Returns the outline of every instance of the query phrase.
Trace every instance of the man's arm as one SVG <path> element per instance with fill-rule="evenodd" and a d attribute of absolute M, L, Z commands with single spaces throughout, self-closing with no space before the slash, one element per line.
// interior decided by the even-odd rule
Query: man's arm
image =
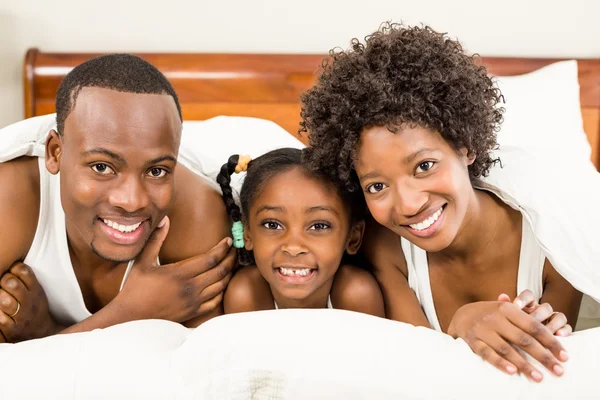
<path fill-rule="evenodd" d="M 24 157 L 0 164 L 0 219 L 2 223 L 0 230 L 0 275 L 4 274 L 16 261 L 23 260 L 27 254 L 34 238 L 38 220 L 40 207 L 39 186 L 39 176 L 37 158 Z"/>
<path fill-rule="evenodd" d="M 160 259 L 162 264 L 177 262 L 206 252 L 225 237 L 231 236 L 231 225 L 230 218 L 227 214 L 221 194 L 202 177 L 192 172 L 181 164 L 178 164 L 175 191 L 175 201 L 169 214 L 171 221 L 171 229 L 166 239 L 160 254 Z M 223 314 L 222 299 L 222 292 L 213 301 L 219 305 L 211 312 L 197 317 L 183 323 L 189 327 L 195 327 L 212 318 Z"/>

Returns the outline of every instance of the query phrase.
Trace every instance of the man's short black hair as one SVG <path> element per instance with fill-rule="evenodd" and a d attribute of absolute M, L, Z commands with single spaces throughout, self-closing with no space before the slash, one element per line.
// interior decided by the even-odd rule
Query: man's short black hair
<path fill-rule="evenodd" d="M 166 77 L 153 65 L 139 57 L 129 54 L 110 54 L 91 59 L 77 66 L 65 76 L 58 89 L 56 99 L 56 114 L 58 134 L 63 134 L 65 120 L 74 107 L 80 90 L 86 87 L 92 87 L 103 88 L 122 92 L 142 94 L 168 94 L 174 99 L 180 118 L 182 118 L 181 109 L 176 92 Z"/>

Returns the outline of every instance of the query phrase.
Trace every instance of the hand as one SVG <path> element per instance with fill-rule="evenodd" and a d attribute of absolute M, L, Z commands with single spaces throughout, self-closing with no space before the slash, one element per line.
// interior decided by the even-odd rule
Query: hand
<path fill-rule="evenodd" d="M 64 328 L 54 320 L 50 313 L 47 297 L 30 267 L 21 262 L 15 262 L 8 271 L 3 274 L 0 280 L 0 342 L 4 341 L 12 343 L 49 336 L 57 333 Z"/>
<path fill-rule="evenodd" d="M 151 319 L 164 319 L 176 322 L 181 322 L 207 314 L 219 307 L 222 301 L 223 293 L 231 277 L 231 272 L 236 264 L 236 252 L 231 246 L 231 238 L 225 238 L 205 254 L 200 255 L 172 264 L 160 266 L 157 262 L 159 252 L 169 230 L 169 220 L 166 216 L 157 229 L 153 232 L 141 254 L 137 258 L 134 266 L 122 290 L 113 301 L 125 313 L 128 320 Z"/>
<path fill-rule="evenodd" d="M 515 348 L 518 348 L 529 354 L 557 376 L 563 375 L 564 370 L 559 361 L 567 361 L 568 355 L 558 340 L 540 321 L 548 318 L 552 314 L 545 308 L 540 308 L 536 318 L 526 313 L 513 303 L 500 301 L 494 302 L 490 301 L 466 304 L 457 310 L 448 329 L 448 334 L 464 339 L 474 352 L 499 369 L 510 374 L 520 371 L 534 381 L 539 382 L 543 379 L 541 372 L 532 366 Z"/>
<path fill-rule="evenodd" d="M 539 304 L 530 290 L 525 290 L 512 302 L 524 311 L 540 321 L 541 315 L 547 315 L 550 311 L 550 317 L 541 321 L 554 335 L 564 337 L 568 336 L 572 333 L 573 329 L 567 322 L 566 316 L 560 312 L 553 312 L 551 306 L 547 303 Z M 510 297 L 506 294 L 502 293 L 498 298 L 498 301 L 505 302 L 511 302 Z M 544 310 L 537 311 L 541 308 L 546 308 Z"/>

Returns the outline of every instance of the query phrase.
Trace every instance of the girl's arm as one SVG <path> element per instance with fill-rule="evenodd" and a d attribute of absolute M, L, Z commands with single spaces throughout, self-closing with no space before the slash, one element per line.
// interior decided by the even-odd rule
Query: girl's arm
<path fill-rule="evenodd" d="M 268 284 L 264 279 L 255 265 L 244 267 L 235 273 L 228 285 L 224 295 L 223 305 L 225 314 L 265 310 L 274 309 L 274 301 Z"/>
<path fill-rule="evenodd" d="M 332 303 L 335 308 L 364 313 L 380 317 L 385 318 L 385 310 L 383 298 L 381 291 L 374 277 L 367 271 L 351 265 L 341 265 L 335 276 L 331 292 Z"/>

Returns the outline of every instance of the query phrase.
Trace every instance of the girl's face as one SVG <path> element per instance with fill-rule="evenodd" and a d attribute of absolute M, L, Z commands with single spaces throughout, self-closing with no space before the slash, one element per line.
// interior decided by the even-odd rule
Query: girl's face
<path fill-rule="evenodd" d="M 335 190 L 316 178 L 311 177 L 299 168 L 294 168 L 288 171 L 277 174 L 269 179 L 250 206 L 247 217 L 245 232 L 245 249 L 253 251 L 256 264 L 262 275 L 271 286 L 271 290 L 286 298 L 297 300 L 305 299 L 325 286 L 331 284 L 345 251 L 353 255 L 359 249 L 364 224 L 351 225 L 349 211 Z"/>
<path fill-rule="evenodd" d="M 374 127 L 363 130 L 358 147 L 355 167 L 369 210 L 376 221 L 426 251 L 435 252 L 448 248 L 467 223 L 465 217 L 474 192 L 469 178 L 468 167 L 475 159 L 466 157 L 466 149 L 462 149 L 459 153 L 436 132 L 420 127 L 402 129 L 396 133 L 392 133 L 385 127 Z"/>

